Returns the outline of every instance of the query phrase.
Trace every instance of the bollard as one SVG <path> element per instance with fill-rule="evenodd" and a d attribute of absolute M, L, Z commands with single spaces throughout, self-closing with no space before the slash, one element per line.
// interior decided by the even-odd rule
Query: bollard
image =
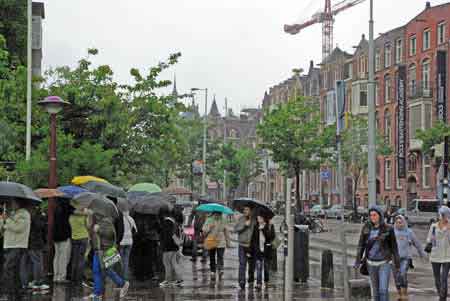
<path fill-rule="evenodd" d="M 321 287 L 324 288 L 330 288 L 330 289 L 334 288 L 334 271 L 333 258 L 333 254 L 331 250 L 324 250 L 322 254 L 321 267 Z"/>
<path fill-rule="evenodd" d="M 346 300 L 356 301 L 359 300 L 371 300 L 371 290 L 369 280 L 364 278 L 359 278 L 361 279 L 353 279 L 348 281 L 349 292 L 349 296 L 346 296 Z"/>
<path fill-rule="evenodd" d="M 309 231 L 307 225 L 299 225 L 295 224 L 294 247 L 294 279 L 297 283 L 300 281 L 304 283 L 308 281 L 309 275 Z"/>

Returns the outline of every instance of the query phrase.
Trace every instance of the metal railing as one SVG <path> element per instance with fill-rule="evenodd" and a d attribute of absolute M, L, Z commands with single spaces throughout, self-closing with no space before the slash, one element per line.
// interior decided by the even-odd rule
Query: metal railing
<path fill-rule="evenodd" d="M 417 82 L 409 82 L 408 89 L 408 96 L 410 99 L 423 98 L 429 98 L 433 97 L 433 92 L 431 84 L 431 82 L 415 81 Z"/>

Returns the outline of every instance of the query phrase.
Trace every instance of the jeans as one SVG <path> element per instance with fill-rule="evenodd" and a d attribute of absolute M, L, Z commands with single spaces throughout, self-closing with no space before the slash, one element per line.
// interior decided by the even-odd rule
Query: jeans
<path fill-rule="evenodd" d="M 248 280 L 249 284 L 254 282 L 254 277 L 255 265 L 253 257 L 250 256 L 250 254 L 245 247 L 241 246 L 240 245 L 238 249 L 239 255 L 239 274 L 238 281 L 240 285 L 245 285 L 246 279 L 246 277 L 247 263 L 249 267 L 248 272 Z"/>
<path fill-rule="evenodd" d="M 262 284 L 263 272 L 264 270 L 264 281 L 265 283 L 269 282 L 269 277 L 270 261 L 263 257 L 259 257 L 261 258 L 256 258 L 255 264 L 256 266 L 257 280 L 257 284 Z"/>
<path fill-rule="evenodd" d="M 39 285 L 43 284 L 44 280 L 43 254 L 41 250 L 27 250 L 22 257 L 20 266 L 21 280 L 22 286 L 26 286 L 28 283 L 28 277 L 30 269 L 31 268 L 33 278 L 32 280 L 34 284 Z"/>
<path fill-rule="evenodd" d="M 450 267 L 450 262 L 442 263 L 440 263 L 432 262 L 433 276 L 434 276 L 435 284 L 438 293 L 441 300 L 446 300 L 448 295 L 448 278 Z"/>
<path fill-rule="evenodd" d="M 125 281 L 111 268 L 103 270 L 101 263 L 100 258 L 96 251 L 93 257 L 93 266 L 94 290 L 94 295 L 99 296 L 103 295 L 105 290 L 104 281 L 105 276 L 109 277 L 117 287 L 121 288 L 125 285 Z"/>
<path fill-rule="evenodd" d="M 165 270 L 165 280 L 169 282 L 174 281 L 182 280 L 182 278 L 180 268 L 180 256 L 181 256 L 178 252 L 174 251 L 170 251 L 168 252 L 164 252 L 163 255 L 163 262 Z"/>
<path fill-rule="evenodd" d="M 53 266 L 54 272 L 54 281 L 61 281 L 66 280 L 67 272 L 67 267 L 69 263 L 71 254 L 71 240 L 67 238 L 67 240 L 59 242 L 54 242 L 55 249 Z"/>
<path fill-rule="evenodd" d="M 389 282 L 391 271 L 391 265 L 388 263 L 383 263 L 385 264 L 375 266 L 368 264 L 368 269 L 373 295 L 373 301 L 389 301 L 389 291 L 388 293 L 389 286 Z"/>
<path fill-rule="evenodd" d="M 119 249 L 120 254 L 122 261 L 123 275 L 124 279 L 128 280 L 129 278 L 129 261 L 132 248 L 132 245 L 121 245 Z"/>
<path fill-rule="evenodd" d="M 82 239 L 80 240 L 72 240 L 70 267 L 71 274 L 71 280 L 78 283 L 83 280 L 85 265 L 85 254 L 87 249 L 88 239 Z"/>
<path fill-rule="evenodd" d="M 17 295 L 19 291 L 21 282 L 20 275 L 20 265 L 21 259 L 24 255 L 27 249 L 12 248 L 10 249 L 4 249 L 4 267 L 2 277 L 2 282 L 1 288 L 4 289 L 6 294 L 8 294 L 8 300 L 13 300 Z"/>
<path fill-rule="evenodd" d="M 396 271 L 394 269 L 394 273 L 395 281 L 397 289 L 403 288 L 407 288 L 408 286 L 407 275 L 409 267 L 409 259 L 407 258 L 401 258 L 400 261 L 400 269 Z"/>
<path fill-rule="evenodd" d="M 217 255 L 217 267 L 219 271 L 223 271 L 224 265 L 224 256 L 225 248 L 215 248 L 217 249 L 213 249 L 209 250 L 210 262 L 210 269 L 212 273 L 215 273 L 216 271 L 216 253 Z"/>

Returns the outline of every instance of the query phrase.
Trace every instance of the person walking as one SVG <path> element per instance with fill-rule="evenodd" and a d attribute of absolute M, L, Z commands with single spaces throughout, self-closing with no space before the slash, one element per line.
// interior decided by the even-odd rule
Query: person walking
<path fill-rule="evenodd" d="M 114 265 L 108 263 L 111 262 L 116 263 L 116 260 L 118 253 L 116 246 L 116 236 L 114 224 L 114 219 L 95 214 L 89 210 L 88 213 L 88 226 L 90 239 L 94 248 L 92 268 L 94 283 L 93 293 L 89 297 L 96 301 L 102 299 L 105 292 L 105 285 L 104 280 L 105 276 L 111 279 L 114 284 L 120 289 L 120 298 L 124 298 L 128 292 L 129 286 L 129 282 L 125 280 L 117 273 L 113 270 Z"/>
<path fill-rule="evenodd" d="M 206 213 L 198 211 L 194 209 L 191 214 L 188 224 L 194 226 L 194 235 L 192 251 L 192 256 L 191 260 L 193 263 L 197 263 L 198 249 L 198 245 L 204 243 L 204 234 L 202 229 L 207 217 Z M 206 263 L 207 259 L 207 250 L 203 247 L 202 254 L 201 263 Z"/>
<path fill-rule="evenodd" d="M 261 215 L 257 213 L 257 223 L 255 227 L 252 235 L 251 244 L 252 256 L 255 260 L 255 264 L 257 276 L 257 282 L 256 289 L 260 290 L 262 287 L 263 273 L 264 271 L 264 282 L 266 287 L 268 287 L 270 266 L 270 262 L 272 255 L 272 243 L 275 238 L 275 229 L 268 219 Z"/>
<path fill-rule="evenodd" d="M 230 247 L 230 239 L 229 232 L 227 228 L 227 222 L 221 213 L 216 212 L 206 219 L 205 223 L 202 228 L 203 234 L 204 232 L 206 238 L 204 243 L 209 252 L 210 262 L 210 266 L 211 280 L 214 281 L 216 280 L 216 272 L 218 271 L 219 278 L 221 279 L 223 275 L 224 263 L 224 258 L 225 248 Z"/>
<path fill-rule="evenodd" d="M 165 271 L 165 280 L 159 284 L 162 287 L 179 286 L 179 287 L 183 286 L 183 281 L 180 269 L 181 254 L 180 254 L 179 250 L 181 243 L 181 235 L 179 227 L 174 218 L 167 210 L 160 213 L 162 217 L 160 238 L 161 240 L 161 247 L 163 254 L 163 263 Z"/>
<path fill-rule="evenodd" d="M 395 282 L 401 300 L 402 299 L 408 299 L 408 295 L 407 291 L 408 285 L 407 276 L 408 270 L 412 261 L 412 245 L 416 248 L 421 258 L 425 258 L 426 255 L 421 245 L 414 232 L 410 229 L 408 227 L 407 221 L 403 215 L 396 215 L 394 225 L 394 230 L 399 253 L 400 267 L 398 270 L 394 269 Z"/>
<path fill-rule="evenodd" d="M 251 253 L 251 240 L 253 232 L 255 226 L 255 222 L 252 216 L 251 208 L 246 205 L 243 209 L 243 215 L 239 218 L 234 227 L 234 232 L 238 234 L 238 241 L 239 245 L 238 249 L 239 259 L 239 273 L 238 280 L 240 289 L 245 289 L 246 280 L 246 276 L 247 264 L 248 266 L 248 271 L 249 275 L 248 279 L 249 285 L 253 285 L 254 279 L 254 260 Z"/>
<path fill-rule="evenodd" d="M 70 273 L 70 279 L 73 283 L 77 284 L 81 284 L 84 279 L 85 263 L 85 258 L 88 245 L 88 236 L 89 238 L 87 227 L 87 212 L 84 208 L 83 210 L 73 210 L 69 218 L 69 223 L 71 227 L 72 232 L 71 237 L 71 248 Z"/>
<path fill-rule="evenodd" d="M 372 289 L 372 294 L 375 301 L 389 301 L 389 294 L 388 290 L 391 271 L 391 260 L 393 264 L 394 270 L 398 270 L 400 267 L 399 253 L 394 230 L 391 226 L 386 224 L 384 218 L 382 209 L 377 206 L 373 206 L 369 208 L 369 222 L 364 225 L 362 229 L 358 245 L 356 262 L 355 263 L 355 268 L 359 268 L 362 264 L 367 265 L 368 272 Z"/>
<path fill-rule="evenodd" d="M 447 300 L 448 292 L 448 278 L 450 267 L 450 226 L 449 222 L 450 216 L 450 209 L 446 206 L 442 206 L 439 210 L 439 214 L 440 218 L 438 222 L 431 224 L 427 238 L 427 245 L 431 246 L 430 260 L 432 265 L 433 273 L 435 284 L 440 301 Z"/>
<path fill-rule="evenodd" d="M 119 249 L 122 260 L 123 272 L 123 276 L 125 280 L 129 280 L 129 264 L 130 256 L 133 244 L 133 236 L 137 231 L 137 227 L 135 222 L 133 218 L 129 214 L 129 210 L 122 210 L 126 208 L 121 207 L 119 202 L 119 210 L 122 211 L 123 215 L 124 232 L 123 236 Z"/>
<path fill-rule="evenodd" d="M 26 256 L 30 264 L 32 275 L 32 280 L 27 287 L 32 289 L 34 293 L 44 293 L 48 291 L 50 287 L 45 282 L 43 259 L 43 251 L 45 244 L 45 238 L 47 233 L 44 217 L 41 212 L 39 207 L 30 207 L 31 224 L 30 229 L 29 244 L 29 248 Z M 27 275 L 28 270 L 28 266 L 21 265 L 21 275 Z"/>
<path fill-rule="evenodd" d="M 54 244 L 54 250 L 53 273 L 54 273 L 53 278 L 54 283 L 67 283 L 67 269 L 71 255 L 71 241 L 72 231 L 69 220 L 70 216 L 73 211 L 73 207 L 70 206 L 69 200 L 63 199 L 59 199 L 56 205 L 54 216 L 53 238 Z"/>
<path fill-rule="evenodd" d="M 13 200 L 8 203 L 8 210 L 4 210 L 0 219 L 0 231 L 4 239 L 3 247 L 4 249 L 4 263 L 2 287 L 7 295 L 7 300 L 15 300 L 19 298 L 18 294 L 19 294 L 21 279 L 20 278 L 20 264 L 21 260 L 29 246 L 29 242 L 31 225 L 31 215 L 24 207 L 22 203 L 18 200 Z"/>

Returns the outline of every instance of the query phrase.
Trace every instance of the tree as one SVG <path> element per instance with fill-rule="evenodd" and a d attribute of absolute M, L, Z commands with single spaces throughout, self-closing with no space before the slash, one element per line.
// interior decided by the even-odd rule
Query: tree
<path fill-rule="evenodd" d="M 0 0 L 0 35 L 4 36 L 6 40 L 6 45 L 9 53 L 11 54 L 9 58 L 9 64 L 14 65 L 25 65 L 27 56 L 27 0 Z"/>
<path fill-rule="evenodd" d="M 239 148 L 236 154 L 235 159 L 239 167 L 239 177 L 240 185 L 247 193 L 249 183 L 251 180 L 258 176 L 262 173 L 262 163 L 258 154 L 255 149 L 247 147 Z"/>
<path fill-rule="evenodd" d="M 341 149 L 342 159 L 346 165 L 346 169 L 352 178 L 353 184 L 353 192 L 358 189 L 361 177 L 365 174 L 367 174 L 368 166 L 368 150 L 367 146 L 368 142 L 368 126 L 367 117 L 351 116 L 350 118 L 349 127 L 342 132 L 341 140 L 342 138 Z M 388 144 L 385 143 L 385 139 L 379 135 L 376 135 L 376 149 L 377 155 L 387 156 L 391 154 L 392 151 Z M 354 194 L 353 203 L 353 208 L 355 216 L 357 212 L 356 201 L 356 194 Z"/>
<path fill-rule="evenodd" d="M 440 144 L 444 142 L 444 138 L 450 136 L 450 126 L 447 124 L 440 121 L 436 123 L 435 122 L 434 126 L 426 130 L 418 130 L 415 136 L 423 142 L 422 148 L 423 152 L 428 154 L 432 154 L 435 146 Z"/>
<path fill-rule="evenodd" d="M 303 205 L 300 198 L 300 171 L 307 170 L 317 169 L 322 161 L 326 154 L 326 147 L 327 142 L 330 138 L 327 131 L 322 131 L 318 103 L 309 98 L 299 97 L 280 105 L 271 111 L 266 111 L 263 121 L 258 127 L 257 131 L 262 140 L 261 147 L 270 151 L 275 162 L 279 163 L 286 171 L 291 170 L 294 172 L 296 180 L 296 198 L 297 202 L 300 206 L 300 210 L 303 210 Z"/>

